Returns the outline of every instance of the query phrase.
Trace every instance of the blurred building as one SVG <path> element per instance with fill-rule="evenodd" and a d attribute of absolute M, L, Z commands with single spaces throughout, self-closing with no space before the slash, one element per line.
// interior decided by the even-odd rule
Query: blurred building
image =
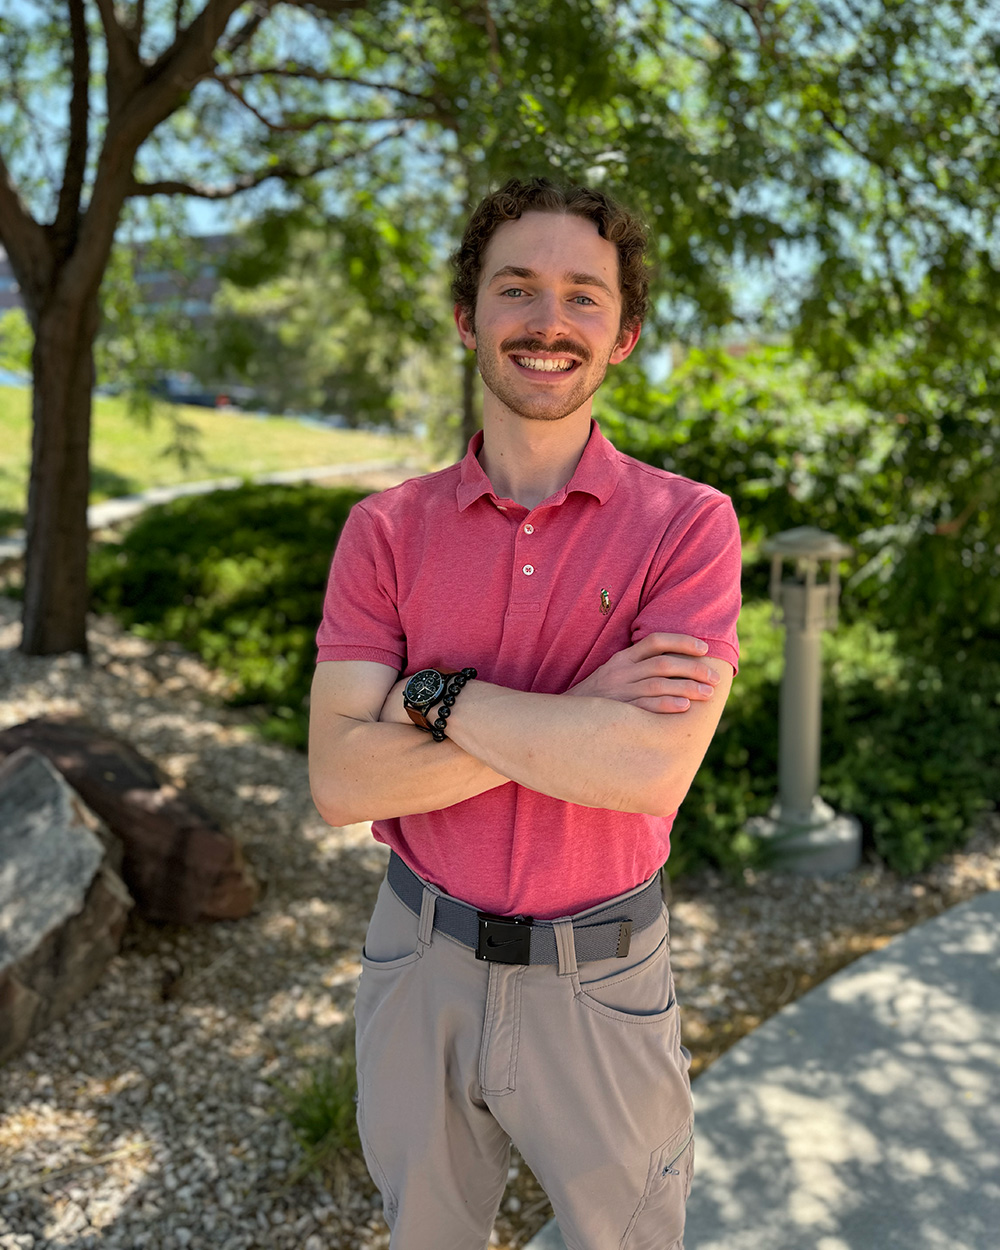
<path fill-rule="evenodd" d="M 220 284 L 219 272 L 233 245 L 234 235 L 216 234 L 189 238 L 182 249 L 183 257 L 181 264 L 167 268 L 162 259 L 162 249 L 152 244 L 135 245 L 135 280 L 141 291 L 142 297 L 137 307 L 139 311 L 152 311 L 169 306 L 182 314 L 196 319 L 210 317 L 213 299 Z M 0 246 L 0 314 L 10 309 L 23 307 L 20 290 L 6 251 Z"/>

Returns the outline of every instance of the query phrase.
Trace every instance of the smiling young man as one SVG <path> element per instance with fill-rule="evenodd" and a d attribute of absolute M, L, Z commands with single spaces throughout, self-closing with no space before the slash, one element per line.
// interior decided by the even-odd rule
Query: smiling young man
<path fill-rule="evenodd" d="M 332 563 L 311 702 L 310 775 L 316 807 L 332 825 L 368 819 L 393 852 L 366 939 L 357 1005 L 359 1125 L 368 1166 L 382 1194 L 393 1250 L 483 1250 L 503 1193 L 512 1139 L 549 1195 L 569 1250 L 680 1250 L 693 1156 L 693 1120 L 657 872 L 669 854 L 671 824 L 718 723 L 737 662 L 740 546 L 731 504 L 719 492 L 620 455 L 591 420 L 592 399 L 607 371 L 634 350 L 646 304 L 645 231 L 636 218 L 600 192 L 537 180 L 509 183 L 476 208 L 456 256 L 456 324 L 463 343 L 475 352 L 484 385 L 483 426 L 460 464 L 363 500 L 350 514 Z"/>

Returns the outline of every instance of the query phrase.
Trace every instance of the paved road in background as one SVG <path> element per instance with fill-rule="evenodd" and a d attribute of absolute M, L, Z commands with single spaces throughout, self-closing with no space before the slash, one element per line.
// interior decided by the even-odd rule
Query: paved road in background
<path fill-rule="evenodd" d="M 138 494 L 108 500 L 88 507 L 88 528 L 93 531 L 113 525 L 137 515 L 149 507 L 186 496 L 211 493 L 218 490 L 238 488 L 246 479 L 238 476 L 206 481 L 186 483 L 154 488 Z M 419 472 L 419 467 L 407 460 L 383 460 L 341 464 L 280 471 L 254 476 L 249 479 L 255 484 L 276 483 L 280 484 L 348 478 L 399 471 L 400 475 Z M 7 537 L 0 537 L 0 564 L 23 557 L 25 540 L 21 532 Z"/>

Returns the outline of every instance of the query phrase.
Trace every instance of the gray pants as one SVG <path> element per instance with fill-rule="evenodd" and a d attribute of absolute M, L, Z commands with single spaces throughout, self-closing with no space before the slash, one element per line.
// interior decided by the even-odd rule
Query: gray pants
<path fill-rule="evenodd" d="M 669 958 L 667 914 L 633 938 L 629 956 L 577 964 L 571 938 L 573 918 L 555 922 L 560 965 L 511 965 L 477 960 L 471 950 L 432 928 L 436 889 L 426 885 L 420 918 L 402 904 L 384 880 L 367 935 L 357 1002 L 358 1120 L 367 1165 L 382 1194 L 393 1250 L 484 1250 L 503 1194 L 512 1139 L 550 1198 L 568 1250 L 682 1250 L 685 1206 L 693 1171 L 693 1118 L 686 1049 L 682 1047 Z"/>

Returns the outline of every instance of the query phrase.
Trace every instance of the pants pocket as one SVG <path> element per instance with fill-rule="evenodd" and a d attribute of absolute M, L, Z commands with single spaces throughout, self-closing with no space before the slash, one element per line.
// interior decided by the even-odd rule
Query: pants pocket
<path fill-rule="evenodd" d="M 651 953 L 630 967 L 599 979 L 579 979 L 579 1001 L 585 1006 L 603 1016 L 629 1024 L 652 1025 L 664 1022 L 675 1014 L 675 1004 L 667 941 L 665 936 Z"/>
<path fill-rule="evenodd" d="M 652 1153 L 644 1192 L 620 1243 L 620 1250 L 679 1250 L 683 1243 L 686 1204 L 693 1178 L 694 1146 L 693 1125 L 690 1121 L 681 1132 L 673 1135 Z"/>

